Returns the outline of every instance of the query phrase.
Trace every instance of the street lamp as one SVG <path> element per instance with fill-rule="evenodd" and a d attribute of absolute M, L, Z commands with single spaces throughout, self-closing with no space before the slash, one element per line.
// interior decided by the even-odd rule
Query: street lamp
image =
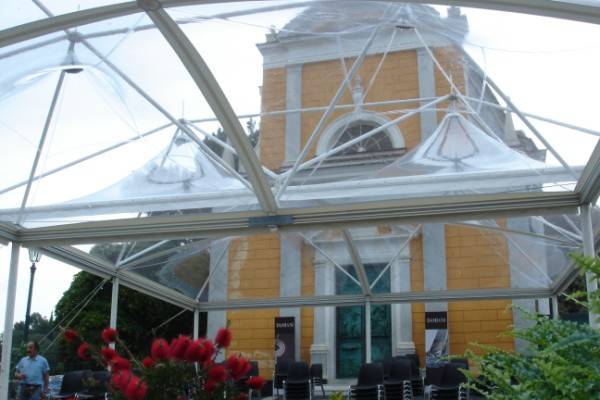
<path fill-rule="evenodd" d="M 29 255 L 29 259 L 32 264 L 30 270 L 30 279 L 28 297 L 25 320 L 24 327 L 23 343 L 27 343 L 29 330 L 30 316 L 30 312 L 32 296 L 33 285 L 34 281 L 34 277 L 36 269 L 36 263 L 40 261 L 41 257 L 41 252 L 36 248 L 28 248 Z"/>

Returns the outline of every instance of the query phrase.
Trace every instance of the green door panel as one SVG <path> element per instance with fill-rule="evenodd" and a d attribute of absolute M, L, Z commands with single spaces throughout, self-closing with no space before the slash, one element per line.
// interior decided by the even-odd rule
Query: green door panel
<path fill-rule="evenodd" d="M 360 366 L 365 361 L 365 322 L 363 306 L 354 306 L 350 307 L 336 307 L 336 360 L 337 378 L 355 378 L 358 374 Z M 371 310 L 371 347 L 372 361 L 380 361 L 391 356 L 391 305 L 372 305 Z M 336 270 L 336 294 L 361 294 L 361 288 L 344 273 Z M 387 270 L 372 289 L 374 293 L 390 293 L 390 274 Z M 384 264 L 365 264 L 365 268 L 369 282 L 373 282 L 380 274 L 385 266 Z M 353 266 L 345 266 L 346 271 L 352 276 L 356 278 L 356 273 Z"/>

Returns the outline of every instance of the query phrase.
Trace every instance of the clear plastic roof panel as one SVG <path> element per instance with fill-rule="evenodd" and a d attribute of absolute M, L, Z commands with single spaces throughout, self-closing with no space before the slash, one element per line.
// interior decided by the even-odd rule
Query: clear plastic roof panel
<path fill-rule="evenodd" d="M 257 307 L 266 301 L 333 296 L 348 299 L 360 299 L 367 295 L 393 302 L 416 295 L 435 294 L 441 298 L 457 291 L 492 291 L 496 293 L 512 290 L 552 290 L 558 282 L 570 273 L 571 263 L 569 253 L 582 251 L 578 217 L 561 215 L 546 215 L 525 217 L 407 225 L 385 225 L 347 229 L 331 229 L 315 231 L 269 233 L 213 239 L 209 238 L 83 245 L 77 247 L 93 256 L 102 258 L 122 274 L 146 279 L 178 292 L 205 305 L 254 302 Z"/>
<path fill-rule="evenodd" d="M 188 297 L 201 300 L 207 298 L 208 279 L 210 272 L 211 253 L 214 257 L 216 249 L 222 242 L 202 239 L 196 240 L 172 240 L 113 243 L 105 243 L 91 246 L 87 245 L 78 245 L 77 248 L 90 254 L 113 266 L 114 270 L 136 277 L 140 277 L 157 283 L 167 288 L 175 290 Z M 225 252 L 221 251 L 217 259 L 224 257 Z"/>
<path fill-rule="evenodd" d="M 208 82 L 214 77 L 220 89 L 204 96 L 197 69 L 178 58 L 176 38 L 163 36 L 165 21 L 155 24 L 147 12 L 140 11 L 25 40 L 0 49 L 0 69 L 8 72 L 0 78 L 0 221 L 31 227 L 172 213 L 213 213 L 267 209 L 264 198 L 272 195 L 280 211 L 321 205 L 435 197 L 572 191 L 599 138 L 600 128 L 595 117 L 595 93 L 600 92 L 600 83 L 595 77 L 600 64 L 597 48 L 600 31 L 598 25 L 515 13 L 399 2 L 270 1 L 205 4 L 167 8 L 164 17 L 173 19 L 197 52 L 211 71 L 199 74 Z M 28 1 L 0 18 L 0 29 L 88 8 L 117 4 L 112 0 L 86 2 Z M 227 122 L 239 128 L 229 133 Z"/>
<path fill-rule="evenodd" d="M 149 19 L 144 13 L 116 19 L 112 25 L 106 21 L 81 27 L 76 40 L 61 39 L 42 46 L 35 46 L 0 59 L 12 75 L 3 76 L 0 125 L 6 145 L 2 147 L 4 186 L 0 191 L 1 219 L 30 227 L 141 215 L 145 216 L 162 212 L 221 212 L 253 208 L 257 202 L 248 182 L 241 174 L 239 162 L 218 124 L 214 122 L 206 130 L 188 125 L 184 120 L 186 109 L 209 110 L 202 95 L 157 29 L 148 27 Z M 182 86 L 166 89 L 155 76 L 170 76 Z M 106 30 L 108 25 L 113 27 L 109 34 L 95 37 L 94 33 Z M 147 43 L 152 43 L 152 51 L 146 51 Z M 28 181 L 32 173 L 34 178 L 29 186 Z M 128 62 L 133 59 L 137 60 L 135 66 Z M 16 65 L 29 66 L 19 70 Z M 228 199 L 220 199 L 226 192 Z"/>

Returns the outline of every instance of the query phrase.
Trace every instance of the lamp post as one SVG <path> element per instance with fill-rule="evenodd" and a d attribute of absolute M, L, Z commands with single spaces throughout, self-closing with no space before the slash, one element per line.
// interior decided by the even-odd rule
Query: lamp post
<path fill-rule="evenodd" d="M 40 261 L 41 255 L 39 249 L 35 248 L 29 248 L 29 258 L 32 264 L 30 270 L 30 279 L 26 313 L 24 326 L 24 330 L 23 341 L 26 343 L 28 339 L 29 328 L 30 318 L 30 312 L 32 296 L 33 285 L 34 281 L 34 277 L 36 269 L 36 263 Z"/>

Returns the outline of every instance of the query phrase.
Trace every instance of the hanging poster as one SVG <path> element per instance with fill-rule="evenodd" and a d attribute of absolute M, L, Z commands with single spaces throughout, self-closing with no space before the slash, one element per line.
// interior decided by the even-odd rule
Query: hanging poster
<path fill-rule="evenodd" d="M 275 317 L 275 353 L 276 361 L 280 359 L 288 359 L 295 360 L 295 321 L 294 317 Z"/>
<path fill-rule="evenodd" d="M 440 362 L 440 358 L 447 356 L 449 351 L 449 344 L 447 318 L 447 312 L 425 312 L 425 328 L 426 360 L 426 366 L 435 366 Z"/>

